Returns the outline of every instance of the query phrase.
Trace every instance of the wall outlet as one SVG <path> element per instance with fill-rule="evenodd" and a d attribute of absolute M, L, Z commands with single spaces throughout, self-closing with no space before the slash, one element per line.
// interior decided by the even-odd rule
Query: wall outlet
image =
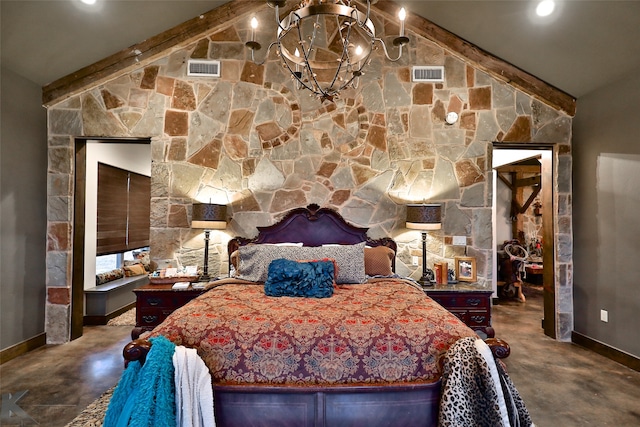
<path fill-rule="evenodd" d="M 418 266 L 419 261 L 419 257 L 417 256 L 413 256 L 412 259 L 412 265 L 414 266 Z"/>
<path fill-rule="evenodd" d="M 466 236 L 453 236 L 452 243 L 455 246 L 466 246 Z"/>
<path fill-rule="evenodd" d="M 601 310 L 600 313 L 600 320 L 603 322 L 608 322 L 608 311 L 606 310 Z"/>

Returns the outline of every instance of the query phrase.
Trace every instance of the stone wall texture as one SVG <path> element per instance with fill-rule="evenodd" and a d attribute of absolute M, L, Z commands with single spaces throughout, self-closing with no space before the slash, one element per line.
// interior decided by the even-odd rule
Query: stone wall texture
<path fill-rule="evenodd" d="M 421 275 L 421 266 L 412 266 L 412 256 L 422 256 L 420 235 L 404 227 L 405 203 L 425 201 L 443 203 L 443 229 L 428 234 L 428 265 L 443 260 L 451 264 L 455 255 L 476 256 L 480 286 L 492 286 L 492 188 L 491 159 L 493 142 L 556 143 L 554 176 L 557 318 L 562 319 L 560 339 L 568 339 L 572 327 L 571 148 L 571 117 L 494 78 L 432 42 L 410 33 L 411 44 L 399 62 L 389 62 L 378 49 L 356 89 L 345 90 L 335 102 L 317 100 L 307 91 L 297 89 L 273 53 L 263 66 L 252 63 L 244 46 L 248 28 L 222 28 L 205 35 L 194 45 L 169 51 L 161 59 L 59 103 L 48 110 L 49 179 L 48 186 L 49 243 L 47 250 L 47 338 L 52 343 L 68 341 L 69 299 L 60 295 L 71 290 L 74 141 L 76 137 L 152 137 L 151 257 L 157 261 L 200 265 L 203 254 L 203 231 L 189 228 L 192 202 L 227 203 L 230 219 L 227 231 L 211 233 L 210 272 L 227 273 L 226 243 L 231 235 L 254 236 L 258 226 L 273 224 L 287 210 L 313 203 L 337 209 L 351 224 L 370 227 L 370 237 L 393 236 L 399 243 L 397 272 L 417 278 Z M 187 60 L 192 57 L 221 60 L 221 78 L 187 77 Z M 411 79 L 411 65 L 445 65 L 445 80 L 440 83 L 413 83 Z M 467 235 L 467 248 L 450 244 L 453 235 Z M 444 121 L 447 112 L 459 113 L 459 120 L 451 126 Z M 373 16 L 378 29 L 388 27 L 381 17 Z"/>

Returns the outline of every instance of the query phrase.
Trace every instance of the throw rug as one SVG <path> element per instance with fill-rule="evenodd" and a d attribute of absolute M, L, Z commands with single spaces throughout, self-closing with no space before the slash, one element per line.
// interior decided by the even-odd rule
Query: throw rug
<path fill-rule="evenodd" d="M 135 326 L 136 322 L 136 309 L 132 308 L 126 312 L 114 318 L 109 320 L 107 323 L 108 326 Z"/>
<path fill-rule="evenodd" d="M 101 427 L 103 424 L 104 417 L 115 387 L 113 387 L 104 393 L 77 416 L 76 418 L 66 425 L 66 427 Z"/>

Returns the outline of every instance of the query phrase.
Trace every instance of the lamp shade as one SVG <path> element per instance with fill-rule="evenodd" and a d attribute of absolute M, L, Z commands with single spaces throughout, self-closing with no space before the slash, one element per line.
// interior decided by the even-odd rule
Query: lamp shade
<path fill-rule="evenodd" d="M 441 229 L 441 204 L 407 204 L 406 227 L 410 229 L 427 230 L 436 230 Z"/>
<path fill-rule="evenodd" d="M 192 228 L 213 229 L 225 229 L 227 224 L 226 221 L 226 213 L 227 209 L 226 205 L 222 205 L 205 203 L 194 203 L 192 207 Z"/>

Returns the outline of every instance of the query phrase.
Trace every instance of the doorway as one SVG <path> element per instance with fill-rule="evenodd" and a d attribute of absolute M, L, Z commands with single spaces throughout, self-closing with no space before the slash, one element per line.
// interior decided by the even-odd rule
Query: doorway
<path fill-rule="evenodd" d="M 73 241 L 72 264 L 71 321 L 70 340 L 82 337 L 83 329 L 85 305 L 84 297 L 85 284 L 95 278 L 95 218 L 89 221 L 88 214 L 95 216 L 95 205 L 90 214 L 87 207 L 91 207 L 91 202 L 87 192 L 96 193 L 97 177 L 92 178 L 96 181 L 91 185 L 87 181 L 90 168 L 97 168 L 97 161 L 89 151 L 89 144 L 95 144 L 116 145 L 123 148 L 145 145 L 149 155 L 143 160 L 151 165 L 150 156 L 150 138 L 75 138 L 75 150 L 73 212 Z M 87 258 L 93 256 L 93 273 L 86 268 Z M 135 156 L 128 156 L 130 161 L 137 161 Z M 93 239 L 92 243 L 87 243 L 87 238 Z M 134 150 L 128 150 L 129 154 Z"/>
<path fill-rule="evenodd" d="M 493 228 L 493 290 L 497 295 L 498 285 L 498 248 L 504 241 L 504 231 L 499 231 L 505 227 L 499 223 L 507 211 L 511 222 L 508 233 L 514 239 L 520 239 L 527 236 L 519 235 L 517 222 L 523 220 L 517 216 L 535 204 L 541 225 L 540 236 L 542 253 L 540 259 L 530 259 L 526 261 L 542 261 L 543 316 L 542 327 L 547 336 L 556 339 L 555 268 L 554 197 L 553 166 L 554 148 L 552 144 L 512 144 L 494 143 L 492 157 L 493 181 L 493 204 L 492 208 Z M 510 190 L 520 191 L 520 198 L 512 197 L 507 202 L 499 200 L 499 186 L 504 184 L 501 180 L 499 172 L 511 174 Z M 533 189 L 523 199 L 522 191 L 516 189 L 523 186 L 529 186 Z M 518 174 L 519 169 L 523 174 Z"/>

